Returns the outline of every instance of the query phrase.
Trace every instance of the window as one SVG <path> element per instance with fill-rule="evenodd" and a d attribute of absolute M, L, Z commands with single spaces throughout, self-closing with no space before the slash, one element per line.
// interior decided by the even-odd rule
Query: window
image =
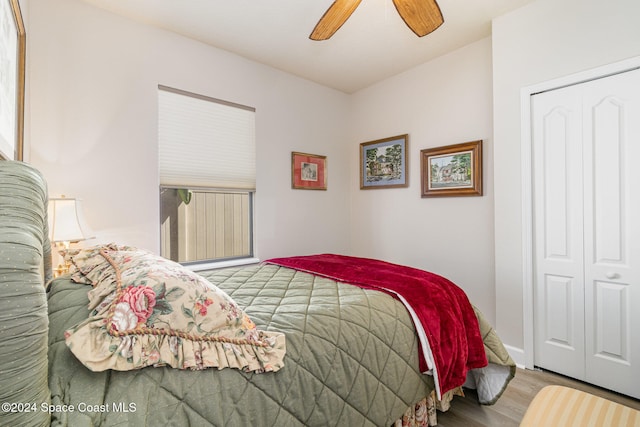
<path fill-rule="evenodd" d="M 161 254 L 165 257 L 181 263 L 197 263 L 253 257 L 253 201 L 255 189 L 255 109 L 159 85 L 158 95 L 159 105 L 159 166 L 160 176 Z"/>

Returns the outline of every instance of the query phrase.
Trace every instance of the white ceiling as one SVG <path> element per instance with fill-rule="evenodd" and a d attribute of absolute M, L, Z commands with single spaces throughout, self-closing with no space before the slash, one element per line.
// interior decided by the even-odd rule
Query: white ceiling
<path fill-rule="evenodd" d="M 331 4 L 333 0 L 82 0 L 106 10 L 195 39 L 253 60 L 347 93 L 351 93 L 460 47 L 490 35 L 492 19 L 524 5 L 534 0 L 438 0 L 445 21 L 441 28 L 420 39 L 404 24 L 391 0 L 364 0 L 335 36 L 325 41 L 312 41 L 308 37 L 316 23 Z"/>

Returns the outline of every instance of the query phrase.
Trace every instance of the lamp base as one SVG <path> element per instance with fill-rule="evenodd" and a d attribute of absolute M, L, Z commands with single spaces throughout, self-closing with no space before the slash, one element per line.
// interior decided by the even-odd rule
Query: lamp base
<path fill-rule="evenodd" d="M 57 278 L 69 272 L 70 265 L 57 264 L 59 265 L 57 267 L 53 269 L 53 278 Z"/>
<path fill-rule="evenodd" d="M 62 257 L 62 263 L 59 263 L 57 267 L 53 269 L 53 273 L 54 279 L 69 272 L 71 265 L 71 263 L 65 260 L 62 252 L 68 250 L 70 246 L 70 242 L 66 241 L 62 241 L 60 242 L 55 242 L 55 247 L 57 250 L 59 256 Z"/>

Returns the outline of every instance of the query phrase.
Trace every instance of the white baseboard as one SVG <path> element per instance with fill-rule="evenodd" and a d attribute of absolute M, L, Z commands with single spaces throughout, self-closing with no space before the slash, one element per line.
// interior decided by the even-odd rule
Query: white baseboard
<path fill-rule="evenodd" d="M 520 368 L 524 369 L 526 364 L 525 361 L 525 354 L 523 349 L 507 345 L 504 345 L 507 351 L 516 364 L 517 367 Z"/>

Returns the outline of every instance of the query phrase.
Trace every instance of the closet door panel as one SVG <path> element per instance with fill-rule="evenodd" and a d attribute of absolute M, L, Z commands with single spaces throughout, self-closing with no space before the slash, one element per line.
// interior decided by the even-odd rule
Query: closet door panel
<path fill-rule="evenodd" d="M 595 357 L 603 358 L 615 362 L 626 364 L 630 362 L 629 341 L 630 326 L 629 303 L 629 285 L 598 281 L 594 281 L 595 293 L 595 330 L 594 353 Z"/>
<path fill-rule="evenodd" d="M 627 150 L 623 126 L 627 123 L 625 101 L 613 96 L 607 96 L 588 110 L 585 125 L 592 128 L 591 149 L 592 159 L 587 158 L 588 164 L 593 164 L 593 168 L 587 171 L 588 179 L 593 182 L 593 190 L 588 190 L 587 203 L 591 200 L 593 228 L 590 233 L 593 237 L 593 253 L 589 254 L 594 263 L 619 263 L 624 262 L 625 255 L 625 224 L 623 200 L 624 200 L 625 178 L 627 167 L 623 153 Z"/>
<path fill-rule="evenodd" d="M 580 379 L 584 379 L 584 303 L 582 199 L 583 195 L 581 133 L 581 100 L 579 91 L 571 87 L 560 92 L 554 91 L 537 95 L 532 98 L 532 111 L 536 112 L 533 122 L 534 195 L 535 277 L 534 309 L 536 316 L 534 324 L 535 338 L 535 359 L 536 365 Z"/>
<path fill-rule="evenodd" d="M 584 202 L 585 285 L 586 381 L 636 397 L 640 397 L 640 333 L 640 168 L 640 69 L 579 85 L 584 88 L 583 113 L 585 181 Z"/>

